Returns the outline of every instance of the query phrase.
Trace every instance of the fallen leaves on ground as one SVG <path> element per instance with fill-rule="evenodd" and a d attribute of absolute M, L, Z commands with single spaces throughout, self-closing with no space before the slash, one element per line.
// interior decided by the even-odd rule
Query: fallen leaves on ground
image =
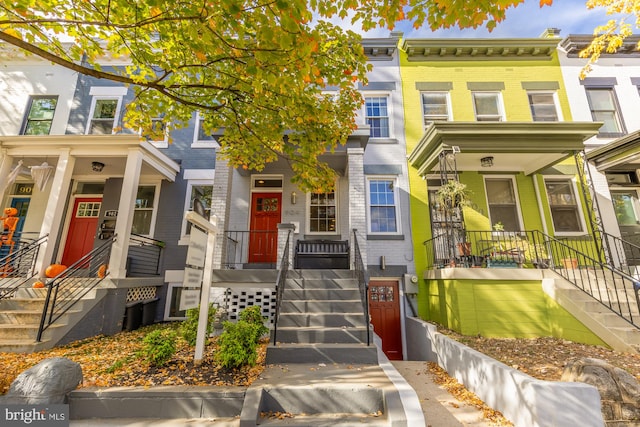
<path fill-rule="evenodd" d="M 177 351 L 173 358 L 163 367 L 151 366 L 138 354 L 143 345 L 142 340 L 147 333 L 157 328 L 174 328 L 176 324 L 163 324 L 144 327 L 135 331 L 122 332 L 112 336 L 100 336 L 74 342 L 64 346 L 34 353 L 0 353 L 2 369 L 0 369 L 0 395 L 6 393 L 11 383 L 20 373 L 45 359 L 55 357 L 65 357 L 80 364 L 82 368 L 83 380 L 81 387 L 97 386 L 102 387 L 127 386 L 189 385 L 200 386 L 212 385 L 217 386 L 249 386 L 263 371 L 267 342 L 262 342 L 258 349 L 258 360 L 255 366 L 236 369 L 224 368 L 215 362 L 214 357 L 217 346 L 215 337 L 208 340 L 202 361 L 198 366 L 194 365 L 194 347 L 189 346 L 181 337 L 176 343 Z"/>
<path fill-rule="evenodd" d="M 577 343 L 557 338 L 545 337 L 528 339 L 520 338 L 493 338 L 465 336 L 444 328 L 438 328 L 440 332 L 463 344 L 526 374 L 538 379 L 550 381 L 560 381 L 565 367 L 571 361 L 584 358 L 596 358 L 627 371 L 640 381 L 640 353 L 619 352 L 600 346 Z"/>
<path fill-rule="evenodd" d="M 513 424 L 503 416 L 501 412 L 495 410 L 489 407 L 473 393 L 469 391 L 455 379 L 449 376 L 446 371 L 434 362 L 427 362 L 428 369 L 433 378 L 435 383 L 441 386 L 453 396 L 460 401 L 472 406 L 482 412 L 483 418 L 493 426 L 513 426 Z"/>

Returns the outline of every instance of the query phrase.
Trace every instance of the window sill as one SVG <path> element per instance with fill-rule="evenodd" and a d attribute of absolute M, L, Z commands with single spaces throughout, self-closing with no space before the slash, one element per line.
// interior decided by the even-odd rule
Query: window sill
<path fill-rule="evenodd" d="M 400 234 L 396 234 L 392 235 L 390 234 L 386 235 L 382 234 L 367 234 L 367 240 L 396 240 L 400 241 L 405 239 L 404 235 Z"/>
<path fill-rule="evenodd" d="M 395 138 L 380 138 L 370 137 L 369 142 L 367 143 L 371 144 L 374 143 L 374 144 L 378 143 L 379 144 L 397 144 L 398 140 Z"/>
<path fill-rule="evenodd" d="M 196 141 L 191 144 L 191 148 L 214 148 L 216 149 L 220 147 L 218 143 L 214 141 Z"/>

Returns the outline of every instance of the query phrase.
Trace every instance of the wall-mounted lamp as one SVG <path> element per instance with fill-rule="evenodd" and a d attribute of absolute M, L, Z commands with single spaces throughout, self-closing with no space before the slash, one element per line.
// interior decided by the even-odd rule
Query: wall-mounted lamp
<path fill-rule="evenodd" d="M 488 156 L 480 159 L 480 162 L 482 167 L 489 167 L 493 166 L 493 161 L 494 157 L 492 156 Z"/>
<path fill-rule="evenodd" d="M 294 190 L 291 194 L 291 204 L 295 205 L 297 202 L 297 194 Z"/>
<path fill-rule="evenodd" d="M 95 172 L 101 172 L 105 166 L 104 163 L 93 161 L 91 164 L 92 170 Z"/>
<path fill-rule="evenodd" d="M 385 270 L 386 268 L 386 259 L 384 255 L 382 256 L 380 256 L 380 268 L 381 270 Z"/>

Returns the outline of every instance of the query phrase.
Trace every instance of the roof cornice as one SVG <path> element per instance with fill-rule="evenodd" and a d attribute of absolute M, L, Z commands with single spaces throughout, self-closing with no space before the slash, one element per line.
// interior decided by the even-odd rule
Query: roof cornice
<path fill-rule="evenodd" d="M 407 54 L 409 61 L 478 61 L 551 60 L 560 39 L 525 38 L 509 39 L 456 39 L 404 39 L 401 49 Z"/>
<path fill-rule="evenodd" d="M 403 35 L 399 32 L 393 32 L 390 37 L 384 38 L 363 38 L 361 42 L 365 54 L 370 61 L 389 61 L 393 59 L 397 50 L 399 38 Z"/>
<path fill-rule="evenodd" d="M 559 47 L 566 52 L 568 57 L 577 57 L 582 50 L 588 47 L 594 38 L 594 36 L 592 35 L 577 34 L 579 35 L 569 35 L 561 41 Z M 635 35 L 625 38 L 621 47 L 614 53 L 607 53 L 603 51 L 600 56 L 604 58 L 621 57 L 630 57 L 635 58 L 640 57 L 640 52 L 638 49 L 640 41 L 640 36 Z"/>

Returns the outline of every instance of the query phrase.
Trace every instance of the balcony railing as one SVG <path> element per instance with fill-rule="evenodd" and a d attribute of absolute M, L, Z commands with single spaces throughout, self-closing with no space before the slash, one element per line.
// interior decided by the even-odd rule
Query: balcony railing
<path fill-rule="evenodd" d="M 127 277 L 151 277 L 160 275 L 162 256 L 165 246 L 164 242 L 144 236 L 135 234 L 130 235 L 127 259 Z"/>
<path fill-rule="evenodd" d="M 222 267 L 225 269 L 236 269 L 251 268 L 251 265 L 275 269 L 276 265 L 278 237 L 278 231 L 225 231 L 223 235 L 222 253 Z"/>

